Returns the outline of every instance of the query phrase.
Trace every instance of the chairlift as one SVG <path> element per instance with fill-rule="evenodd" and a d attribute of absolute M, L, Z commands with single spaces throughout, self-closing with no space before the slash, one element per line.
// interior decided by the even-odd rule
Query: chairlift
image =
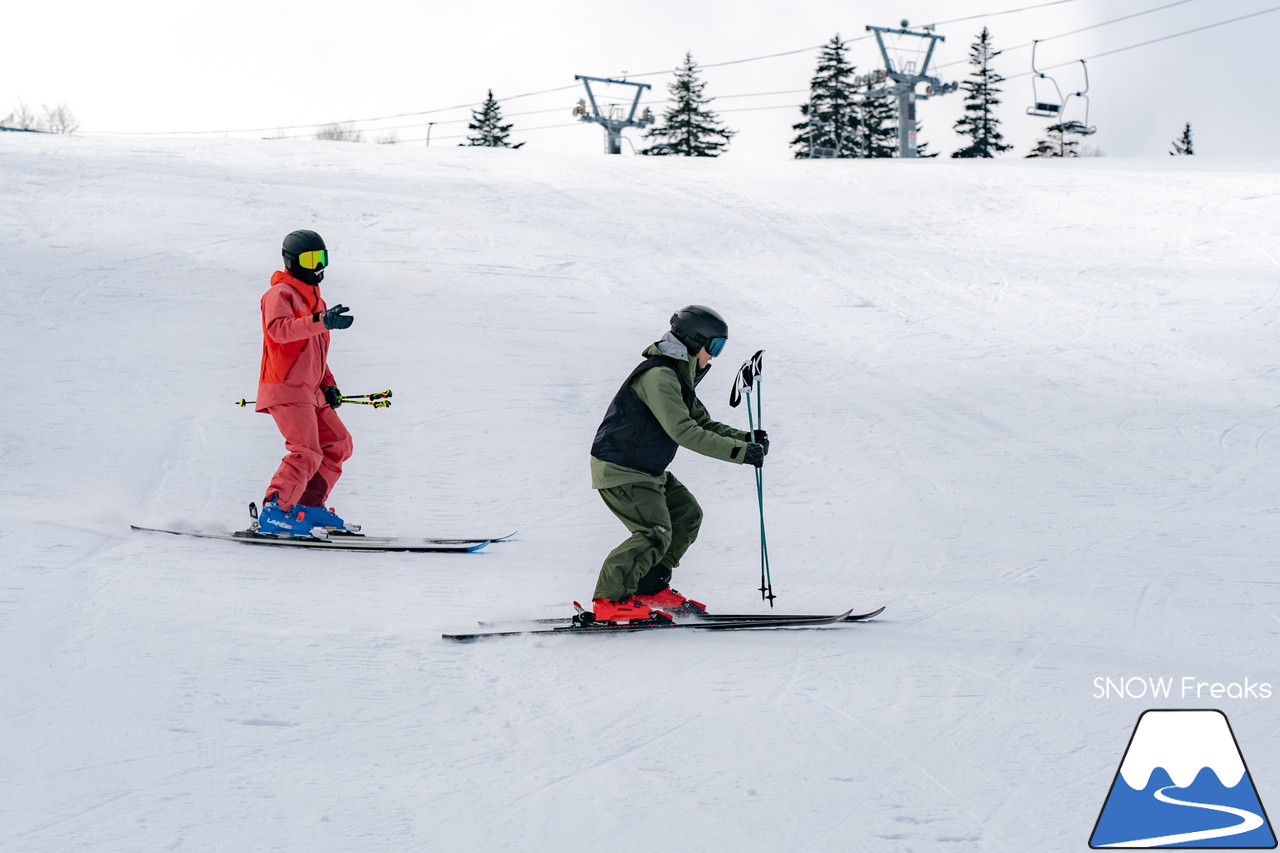
<path fill-rule="evenodd" d="M 1046 118 L 1061 119 L 1071 98 L 1076 97 L 1084 100 L 1084 120 L 1059 121 L 1058 125 L 1064 134 L 1091 135 L 1096 132 L 1096 127 L 1088 125 L 1089 103 L 1088 93 L 1089 85 L 1087 65 L 1084 59 L 1079 59 L 1084 75 L 1084 89 L 1068 95 L 1064 98 L 1056 79 L 1039 70 L 1036 66 L 1035 54 L 1039 39 L 1033 42 L 1032 60 L 1033 106 L 1027 108 L 1026 114 Z M 1049 82 L 1037 84 L 1037 79 Z M 1048 89 L 1052 85 L 1052 96 Z"/>
<path fill-rule="evenodd" d="M 1035 58 L 1038 40 L 1034 40 L 1032 46 L 1033 98 L 1034 106 L 1026 109 L 1027 114 L 1047 118 L 1058 118 L 1063 105 L 1063 99 L 1056 80 L 1036 68 L 1036 62 Z M 1048 97 L 1048 84 L 1036 84 L 1037 79 L 1046 80 L 1051 84 L 1056 98 L 1052 99 Z"/>
<path fill-rule="evenodd" d="M 1084 121 L 1074 120 L 1062 123 L 1064 133 L 1072 133 L 1080 135 L 1093 135 L 1096 131 L 1096 127 L 1089 125 L 1089 111 L 1090 101 L 1088 96 L 1089 82 L 1087 65 L 1084 59 L 1079 59 L 1084 75 L 1084 89 L 1067 96 L 1068 101 L 1072 96 L 1084 100 Z M 1064 100 L 1064 109 L 1067 104 Z"/>

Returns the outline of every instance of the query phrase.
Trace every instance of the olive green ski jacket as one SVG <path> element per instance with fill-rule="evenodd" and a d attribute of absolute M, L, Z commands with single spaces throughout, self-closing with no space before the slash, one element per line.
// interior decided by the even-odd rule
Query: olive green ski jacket
<path fill-rule="evenodd" d="M 693 388 L 696 361 L 675 338 L 669 335 L 645 350 L 644 357 L 660 355 L 678 360 L 679 376 L 668 367 L 657 366 L 643 372 L 632 381 L 631 388 L 654 415 L 668 435 L 679 445 L 709 457 L 739 464 L 743 462 L 750 433 L 712 420 L 701 401 L 696 400 L 692 408 L 686 407 L 681 391 L 681 383 Z M 631 468 L 601 460 L 593 456 L 591 460 L 592 489 L 604 489 L 634 483 L 664 483 L 665 476 L 653 476 Z"/>

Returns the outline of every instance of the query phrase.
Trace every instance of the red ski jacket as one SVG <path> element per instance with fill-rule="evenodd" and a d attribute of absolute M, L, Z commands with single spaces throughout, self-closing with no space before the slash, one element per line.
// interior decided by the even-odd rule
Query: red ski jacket
<path fill-rule="evenodd" d="M 284 271 L 275 271 L 271 279 L 271 286 L 261 299 L 263 351 L 255 411 L 262 412 L 272 406 L 284 403 L 306 403 L 321 407 L 326 405 L 321 388 L 337 384 L 326 364 L 330 336 L 319 316 L 327 309 L 318 287 L 304 284 Z"/>

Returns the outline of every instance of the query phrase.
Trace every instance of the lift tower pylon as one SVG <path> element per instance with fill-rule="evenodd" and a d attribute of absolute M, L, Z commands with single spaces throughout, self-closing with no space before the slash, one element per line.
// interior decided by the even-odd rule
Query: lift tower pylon
<path fill-rule="evenodd" d="M 884 61 L 887 77 L 894 83 L 886 90 L 898 97 L 898 128 L 899 158 L 917 158 L 916 127 L 916 100 L 957 91 L 958 83 L 944 83 L 936 77 L 927 74 L 936 43 L 945 40 L 945 36 L 939 35 L 931 31 L 917 32 L 908 29 L 909 21 L 903 20 L 899 29 L 871 26 L 865 28 L 875 34 Z M 883 40 L 886 33 L 920 38 L 929 40 L 924 58 L 917 72 L 912 61 L 901 66 L 896 68 Z M 922 82 L 928 85 L 923 95 L 916 92 L 917 85 Z"/>
<path fill-rule="evenodd" d="M 574 109 L 574 113 L 581 121 L 597 123 L 606 129 L 606 154 L 621 154 L 621 131 L 628 127 L 643 128 L 653 123 L 654 118 L 650 109 L 646 108 L 639 118 L 636 117 L 640 99 L 644 91 L 652 87 L 648 84 L 638 83 L 622 80 L 575 75 L 575 80 L 583 81 L 590 104 L 589 113 L 586 101 L 580 99 L 578 106 Z M 629 113 L 626 118 L 602 114 L 591 87 L 592 82 L 614 85 L 626 85 L 636 87 L 635 95 Z"/>

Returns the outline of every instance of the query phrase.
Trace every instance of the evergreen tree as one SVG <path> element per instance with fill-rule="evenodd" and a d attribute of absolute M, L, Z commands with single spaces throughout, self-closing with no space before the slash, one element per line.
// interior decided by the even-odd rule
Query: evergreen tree
<path fill-rule="evenodd" d="M 1027 158 L 1043 157 L 1047 158 L 1076 157 L 1080 156 L 1078 139 L 1071 139 L 1063 124 L 1055 124 L 1046 128 L 1047 136 L 1038 140 Z"/>
<path fill-rule="evenodd" d="M 1185 126 L 1181 137 L 1173 142 L 1174 149 L 1168 153 L 1172 156 L 1185 156 L 1194 155 L 1191 126 L 1189 121 Z"/>
<path fill-rule="evenodd" d="M 1003 134 L 998 130 L 1000 122 L 993 113 L 993 108 L 1002 102 L 997 96 L 1001 90 L 996 86 L 1005 79 L 991 68 L 990 61 L 1001 53 L 992 50 L 989 30 L 985 26 L 975 42 L 971 45 L 969 62 L 974 67 L 969 79 L 960 84 L 965 93 L 965 115 L 956 122 L 954 128 L 959 135 L 970 137 L 969 145 L 951 154 L 952 158 L 992 158 L 996 154 L 1012 149 L 1011 145 L 1003 144 Z"/>
<path fill-rule="evenodd" d="M 889 158 L 896 157 L 898 152 L 897 133 L 897 100 L 883 89 L 876 90 L 870 87 L 862 100 L 861 114 L 863 134 L 861 149 L 863 156 L 870 158 Z"/>
<path fill-rule="evenodd" d="M 923 134 L 923 122 L 917 122 L 917 134 L 918 140 L 916 148 L 916 154 L 917 158 L 935 158 L 939 156 L 939 152 L 928 152 L 928 142 L 918 138 Z"/>
<path fill-rule="evenodd" d="M 1042 138 L 1036 141 L 1031 151 L 1025 158 L 1048 158 L 1060 156 L 1056 150 L 1048 139 Z"/>
<path fill-rule="evenodd" d="M 669 155 L 707 157 L 717 157 L 725 151 L 731 138 L 736 132 L 723 127 L 715 112 L 706 108 L 712 99 L 704 97 L 703 92 L 706 84 L 698 79 L 698 70 L 691 53 L 687 52 L 682 66 L 675 71 L 675 80 L 667 86 L 675 103 L 664 112 L 662 125 L 653 127 L 644 133 L 643 138 L 653 140 L 653 144 L 639 152 L 645 155 Z"/>
<path fill-rule="evenodd" d="M 809 103 L 800 106 L 805 121 L 792 126 L 799 133 L 791 143 L 797 159 L 814 156 L 814 149 L 821 148 L 833 150 L 837 158 L 861 157 L 861 122 L 853 80 L 855 67 L 846 61 L 847 42 L 841 40 L 838 34 L 822 49 L 815 75 L 811 80 Z"/>
<path fill-rule="evenodd" d="M 501 110 L 490 89 L 484 103 L 479 110 L 473 110 L 473 122 L 468 125 L 468 129 L 476 135 L 468 136 L 466 145 L 484 147 L 499 147 L 517 149 L 526 143 L 511 144 L 508 139 L 513 124 L 502 124 Z"/>

